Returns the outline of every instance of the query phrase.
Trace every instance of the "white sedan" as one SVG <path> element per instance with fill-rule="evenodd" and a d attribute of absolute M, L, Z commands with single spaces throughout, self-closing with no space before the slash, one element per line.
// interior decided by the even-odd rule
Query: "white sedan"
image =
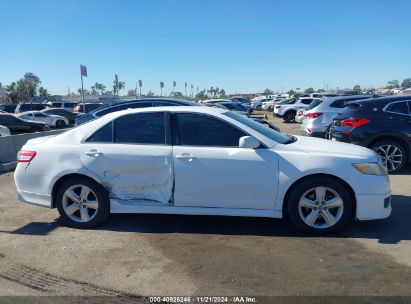
<path fill-rule="evenodd" d="M 58 115 L 53 115 L 44 113 L 40 111 L 28 111 L 17 115 L 21 118 L 25 120 L 40 121 L 45 123 L 53 127 L 61 128 L 65 127 L 69 125 L 69 123 L 68 119 L 62 116 Z"/>
<path fill-rule="evenodd" d="M 62 219 L 69 226 L 81 228 L 93 227 L 104 221 L 110 213 L 147 213 L 240 216 L 279 218 L 288 217 L 297 228 L 312 233 L 324 233 L 341 229 L 353 219 L 361 220 L 382 219 L 391 214 L 389 178 L 376 153 L 364 147 L 313 138 L 292 136 L 279 133 L 243 116 L 226 110 L 204 107 L 158 107 L 154 108 L 130 109 L 112 113 L 56 136 L 30 139 L 18 154 L 18 164 L 14 176 L 19 198 L 23 202 L 58 209 Z"/>

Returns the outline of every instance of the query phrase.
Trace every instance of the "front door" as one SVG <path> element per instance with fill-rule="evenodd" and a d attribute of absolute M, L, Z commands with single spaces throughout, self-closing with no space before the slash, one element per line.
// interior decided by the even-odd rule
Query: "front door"
<path fill-rule="evenodd" d="M 177 113 L 172 116 L 173 126 L 173 151 L 175 178 L 174 203 L 177 206 L 232 208 L 263 209 L 273 210 L 278 182 L 278 164 L 277 155 L 272 150 L 263 148 L 255 149 L 239 148 L 239 138 L 249 135 L 238 128 L 220 119 L 206 115 L 189 113 Z"/>

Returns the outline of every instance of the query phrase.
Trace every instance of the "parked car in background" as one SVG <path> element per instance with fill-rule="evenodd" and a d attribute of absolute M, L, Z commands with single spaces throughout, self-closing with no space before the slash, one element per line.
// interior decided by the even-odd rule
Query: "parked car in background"
<path fill-rule="evenodd" d="M 263 102 L 262 105 L 262 110 L 271 111 L 273 111 L 273 107 L 280 102 L 287 98 L 280 96 L 282 97 L 277 97 L 271 100 Z"/>
<path fill-rule="evenodd" d="M 9 128 L 5 126 L 1 125 L 0 126 L 0 137 L 9 136 L 11 135 Z"/>
<path fill-rule="evenodd" d="M 75 121 L 75 125 L 79 125 L 91 120 L 101 117 L 109 113 L 127 109 L 142 108 L 146 107 L 169 106 L 202 106 L 194 102 L 185 100 L 168 98 L 147 98 L 145 99 L 131 100 L 114 104 L 111 106 L 104 106 L 86 114 L 82 114 L 77 117 Z"/>
<path fill-rule="evenodd" d="M 57 208 L 64 223 L 75 228 L 89 228 L 100 224 L 112 213 L 137 213 L 241 216 L 283 218 L 285 214 L 296 227 L 309 233 L 327 233 L 345 228 L 353 219 L 366 220 L 386 218 L 391 214 L 389 177 L 374 152 L 362 147 L 340 143 L 332 143 L 323 139 L 290 136 L 274 131 L 249 118 L 227 110 L 204 107 L 179 107 L 174 106 L 124 110 L 111 114 L 53 137 L 36 138 L 29 140 L 18 154 L 18 163 L 14 176 L 19 199 L 24 202 L 51 208 Z"/>
<path fill-rule="evenodd" d="M 323 102 L 323 99 L 314 99 L 306 108 L 298 110 L 296 114 L 295 121 L 295 122 L 300 123 L 302 123 L 303 120 L 307 111 L 316 107 Z"/>
<path fill-rule="evenodd" d="M 305 109 L 313 100 L 317 100 L 316 98 L 304 97 L 305 98 L 300 98 L 298 99 L 293 103 L 278 104 L 274 106 L 274 109 L 273 114 L 276 116 L 281 117 L 283 118 L 285 122 L 294 122 L 297 111 L 301 109 Z"/>
<path fill-rule="evenodd" d="M 328 135 L 329 139 L 336 141 L 351 143 L 367 147 L 378 153 L 384 165 L 389 173 L 398 173 L 411 159 L 411 96 L 394 97 L 383 97 L 360 100 L 348 102 L 345 107 L 334 119 Z"/>
<path fill-rule="evenodd" d="M 48 131 L 50 129 L 49 125 L 46 124 L 41 122 L 31 121 L 25 120 L 15 116 L 14 114 L 0 114 L 0 125 L 2 125 L 6 127 L 10 130 L 11 134 L 30 132 Z"/>
<path fill-rule="evenodd" d="M 255 110 L 262 110 L 262 106 L 264 102 L 270 101 L 274 99 L 275 98 L 262 98 L 260 99 L 256 99 L 251 101 L 251 107 Z"/>
<path fill-rule="evenodd" d="M 18 104 L 15 110 L 16 115 L 17 114 L 29 111 L 40 111 L 47 108 L 47 104 L 33 103 L 20 103 L 22 104 Z"/>
<path fill-rule="evenodd" d="M 223 102 L 218 102 L 211 105 L 215 105 L 221 108 L 223 108 L 228 110 L 233 111 L 239 114 L 243 115 L 250 116 L 251 112 L 251 109 L 244 106 L 241 103 L 229 101 L 221 101 Z"/>
<path fill-rule="evenodd" d="M 71 124 L 73 124 L 74 123 L 76 118 L 79 114 L 79 113 L 72 112 L 68 110 L 61 108 L 48 108 L 41 111 L 42 112 L 49 115 L 57 115 L 65 117 L 69 122 Z"/>
<path fill-rule="evenodd" d="M 48 104 L 47 105 L 51 106 L 50 107 L 62 109 L 72 112 L 74 109 L 78 104 L 77 102 L 61 101 L 50 101 L 46 103 Z"/>
<path fill-rule="evenodd" d="M 243 104 L 251 105 L 249 104 L 251 104 L 251 100 L 249 98 L 243 97 L 239 96 L 241 97 L 231 97 L 230 99 L 233 101 L 237 101 Z"/>
<path fill-rule="evenodd" d="M 85 112 L 83 108 L 83 103 L 79 103 L 74 107 L 73 112 L 80 113 L 88 113 L 99 108 L 103 106 L 103 104 L 101 103 L 85 103 Z"/>
<path fill-rule="evenodd" d="M 29 111 L 16 115 L 19 117 L 25 120 L 38 121 L 42 122 L 52 127 L 61 128 L 63 128 L 69 125 L 69 123 L 68 119 L 62 116 L 58 115 L 50 115 L 40 111 Z"/>
<path fill-rule="evenodd" d="M 299 109 L 296 114 L 295 118 L 295 122 L 300 123 L 302 123 L 304 116 L 304 114 L 305 110 L 303 109 Z"/>
<path fill-rule="evenodd" d="M 17 106 L 17 104 L 0 104 L 0 110 L 4 112 L 11 113 L 15 113 L 15 110 Z"/>
<path fill-rule="evenodd" d="M 371 95 L 357 95 L 355 96 L 343 96 L 327 98 L 322 101 L 324 102 L 318 103 L 312 102 L 304 111 L 304 116 L 300 130 L 303 135 L 317 137 L 325 138 L 327 130 L 332 123 L 334 116 L 344 108 L 346 102 L 370 98 L 373 96 Z"/>

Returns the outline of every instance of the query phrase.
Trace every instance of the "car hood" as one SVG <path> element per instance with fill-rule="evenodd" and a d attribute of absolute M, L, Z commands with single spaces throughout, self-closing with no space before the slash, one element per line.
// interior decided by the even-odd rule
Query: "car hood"
<path fill-rule="evenodd" d="M 291 145 L 295 148 L 305 153 L 329 156 L 339 156 L 343 157 L 356 158 L 366 160 L 372 162 L 377 162 L 378 158 L 377 154 L 373 151 L 367 148 L 357 145 L 339 142 L 324 139 L 307 137 L 303 136 L 298 136 L 297 138 L 298 140 Z"/>

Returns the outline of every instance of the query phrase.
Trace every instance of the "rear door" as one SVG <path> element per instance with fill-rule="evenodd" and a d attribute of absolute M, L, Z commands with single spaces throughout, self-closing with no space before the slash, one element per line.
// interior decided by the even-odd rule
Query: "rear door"
<path fill-rule="evenodd" d="M 131 114 L 120 117 L 100 129 L 80 145 L 80 157 L 84 166 L 100 178 L 109 191 L 110 198 L 116 199 L 128 203 L 154 202 L 163 203 L 168 203 L 171 197 L 173 184 L 172 148 L 166 132 L 166 113 L 161 112 Z"/>

